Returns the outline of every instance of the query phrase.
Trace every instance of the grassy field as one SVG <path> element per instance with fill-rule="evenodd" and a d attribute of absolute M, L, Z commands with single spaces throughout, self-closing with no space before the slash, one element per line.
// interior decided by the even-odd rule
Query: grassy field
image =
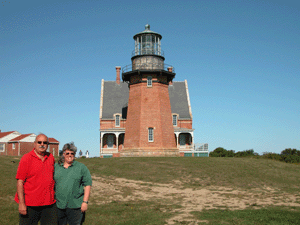
<path fill-rule="evenodd" d="M 106 159 L 93 158 L 77 160 L 88 166 L 93 177 L 93 187 L 85 224 L 181 224 L 228 224 L 259 225 L 270 224 L 275 225 L 300 224 L 300 166 L 276 161 L 252 158 L 110 158 Z M 0 193 L 1 202 L 0 207 L 0 224 L 18 224 L 18 206 L 13 200 L 16 190 L 16 184 L 15 175 L 20 157 L 0 157 L 1 178 Z"/>

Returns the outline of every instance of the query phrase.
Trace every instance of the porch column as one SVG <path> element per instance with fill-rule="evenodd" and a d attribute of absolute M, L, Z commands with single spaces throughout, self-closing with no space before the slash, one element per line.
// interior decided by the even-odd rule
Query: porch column
<path fill-rule="evenodd" d="M 194 139 L 193 132 L 189 132 L 191 136 L 192 142 L 192 146 L 194 151 L 195 149 L 194 145 L 195 147 Z"/>
<path fill-rule="evenodd" d="M 116 137 L 116 145 L 118 151 L 118 144 L 119 132 L 117 132 L 115 133 Z"/>
<path fill-rule="evenodd" d="M 100 145 L 100 157 L 102 152 L 103 154 L 103 137 L 105 133 L 106 132 L 101 132 L 101 136 L 100 141 L 101 142 Z"/>
<path fill-rule="evenodd" d="M 177 132 L 175 132 L 176 137 L 177 141 L 176 139 L 177 144 L 176 142 L 177 146 L 177 150 L 178 149 L 179 137 L 179 133 Z"/>

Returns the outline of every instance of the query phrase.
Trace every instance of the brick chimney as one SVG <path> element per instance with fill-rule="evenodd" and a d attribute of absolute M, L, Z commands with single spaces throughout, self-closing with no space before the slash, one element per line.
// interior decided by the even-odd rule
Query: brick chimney
<path fill-rule="evenodd" d="M 119 86 L 120 82 L 120 73 L 121 67 L 120 66 L 116 66 L 116 82 Z"/>
<path fill-rule="evenodd" d="M 168 67 L 167 70 L 168 68 L 168 72 L 173 72 L 173 67 Z M 169 85 L 173 85 L 173 82 L 171 81 L 170 80 Z"/>

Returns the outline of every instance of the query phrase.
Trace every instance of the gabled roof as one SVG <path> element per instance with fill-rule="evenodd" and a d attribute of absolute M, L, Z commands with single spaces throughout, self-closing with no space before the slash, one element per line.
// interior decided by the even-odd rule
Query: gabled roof
<path fill-rule="evenodd" d="M 102 93 L 100 105 L 100 119 L 114 119 L 114 114 L 118 113 L 122 114 L 122 118 L 127 119 L 127 113 L 129 93 L 128 83 L 122 83 L 121 82 L 119 86 L 115 81 L 103 81 L 102 88 Z M 173 82 L 173 85 L 169 85 L 168 90 L 169 88 L 169 96 L 171 105 L 171 109 L 172 113 L 175 113 L 179 115 L 179 119 L 192 119 L 192 114 L 189 99 L 188 89 L 186 80 L 181 82 Z"/>
<path fill-rule="evenodd" d="M 169 85 L 169 96 L 171 105 L 171 109 L 172 113 L 174 113 L 179 114 L 179 118 L 182 119 L 191 119 L 192 117 L 192 113 L 191 113 L 189 100 L 188 93 L 187 82 L 173 82 L 173 85 Z"/>
<path fill-rule="evenodd" d="M 54 138 L 48 138 L 49 143 L 59 143 L 59 141 L 58 141 Z"/>
<path fill-rule="evenodd" d="M 32 135 L 32 133 L 30 134 L 23 134 L 9 141 L 10 142 L 17 142 L 31 135 Z"/>
<path fill-rule="evenodd" d="M 1 138 L 13 133 L 14 132 L 16 131 L 10 131 L 8 132 L 0 132 L 0 138 Z"/>
<path fill-rule="evenodd" d="M 127 109 L 129 94 L 129 90 L 128 85 L 127 83 L 123 83 L 121 82 L 119 86 L 115 81 L 104 81 L 103 90 L 103 96 L 101 96 L 102 106 L 102 113 L 100 108 L 100 118 L 103 119 L 114 119 L 113 115 L 117 113 L 118 113 L 122 114 L 122 118 L 126 118 L 127 116 Z"/>

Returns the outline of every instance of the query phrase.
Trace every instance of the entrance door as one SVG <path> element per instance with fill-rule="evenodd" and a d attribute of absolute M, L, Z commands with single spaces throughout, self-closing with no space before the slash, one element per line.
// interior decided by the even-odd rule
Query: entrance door
<path fill-rule="evenodd" d="M 181 134 L 179 137 L 179 140 L 180 146 L 183 146 L 181 147 L 185 146 L 186 142 L 185 138 L 185 134 Z"/>
<path fill-rule="evenodd" d="M 113 148 L 114 140 L 114 136 L 112 135 L 108 135 L 107 140 L 107 147 L 109 148 Z"/>

